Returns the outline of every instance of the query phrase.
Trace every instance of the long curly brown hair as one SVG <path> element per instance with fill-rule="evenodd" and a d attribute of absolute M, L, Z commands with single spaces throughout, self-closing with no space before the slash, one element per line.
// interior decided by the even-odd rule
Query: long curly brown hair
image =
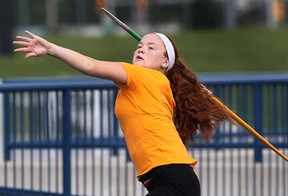
<path fill-rule="evenodd" d="M 184 144 L 187 144 L 193 141 L 198 130 L 203 138 L 201 139 L 208 140 L 212 136 L 215 130 L 220 124 L 222 122 L 227 120 L 230 121 L 231 119 L 229 115 L 226 110 L 221 106 L 215 103 L 212 99 L 212 95 L 200 82 L 196 75 L 189 69 L 185 65 L 183 61 L 179 58 L 179 54 L 175 44 L 168 36 L 174 47 L 175 53 L 175 63 L 172 69 L 167 72 L 166 75 L 170 82 L 170 84 L 176 104 L 176 107 L 174 111 L 174 122 L 178 132 Z"/>

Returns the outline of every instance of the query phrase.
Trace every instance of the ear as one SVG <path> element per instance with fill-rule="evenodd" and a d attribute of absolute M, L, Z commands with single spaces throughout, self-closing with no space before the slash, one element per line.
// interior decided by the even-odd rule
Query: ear
<path fill-rule="evenodd" d="M 165 58 L 162 63 L 161 66 L 163 69 L 168 68 L 169 64 L 169 62 L 168 58 Z"/>

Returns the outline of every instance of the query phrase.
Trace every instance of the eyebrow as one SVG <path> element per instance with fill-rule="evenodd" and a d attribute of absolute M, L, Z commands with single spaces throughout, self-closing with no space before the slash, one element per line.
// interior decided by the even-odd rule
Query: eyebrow
<path fill-rule="evenodd" d="M 147 45 L 157 45 L 155 46 L 159 45 L 153 42 L 148 42 Z M 138 46 L 139 44 L 143 44 L 141 45 L 145 44 L 143 42 L 139 42 Z"/>

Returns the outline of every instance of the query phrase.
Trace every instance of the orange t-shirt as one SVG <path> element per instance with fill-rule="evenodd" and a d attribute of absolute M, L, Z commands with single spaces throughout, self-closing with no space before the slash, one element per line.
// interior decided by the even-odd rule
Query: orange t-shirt
<path fill-rule="evenodd" d="M 182 163 L 194 165 L 198 162 L 190 156 L 177 131 L 173 122 L 173 112 L 175 104 L 169 81 L 165 75 L 159 71 L 139 66 L 126 63 L 121 63 L 125 70 L 127 75 L 127 85 L 116 83 L 120 90 L 116 100 L 115 111 L 117 117 L 120 123 L 126 142 L 129 153 L 138 174 L 138 178 L 152 169 L 157 166 L 165 165 L 175 163 Z"/>

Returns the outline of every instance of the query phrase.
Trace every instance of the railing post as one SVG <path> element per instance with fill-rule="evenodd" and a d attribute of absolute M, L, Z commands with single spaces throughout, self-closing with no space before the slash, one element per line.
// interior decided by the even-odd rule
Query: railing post
<path fill-rule="evenodd" d="M 260 84 L 256 84 L 254 87 L 254 93 L 253 97 L 254 101 L 254 125 L 255 129 L 261 136 L 263 132 L 263 98 L 262 89 Z M 255 146 L 254 149 L 254 161 L 257 162 L 262 162 L 262 149 L 260 140 L 259 140 L 255 138 L 254 141 Z"/>
<path fill-rule="evenodd" d="M 62 143 L 63 153 L 63 195 L 66 196 L 70 196 L 71 194 L 71 134 L 71 90 L 68 89 L 63 91 L 63 139 Z"/>
<path fill-rule="evenodd" d="M 0 94 L 0 166 L 2 161 L 3 163 L 4 157 L 4 129 L 4 109 L 3 94 Z M 0 80 L 0 85 L 2 82 L 0 78 Z"/>
<path fill-rule="evenodd" d="M 115 143 L 114 151 L 114 155 L 118 156 L 119 154 L 119 138 L 118 125 L 118 121 L 116 116 L 114 112 L 113 112 L 114 110 L 116 99 L 118 92 L 117 88 L 115 91 L 113 88 L 113 111 L 112 109 L 113 115 L 113 135 Z"/>
<path fill-rule="evenodd" d="M 3 119 L 5 116 L 4 123 L 4 160 L 6 161 L 10 160 L 10 155 L 9 150 L 10 152 L 10 147 L 7 145 L 10 143 L 10 139 L 9 135 L 10 131 L 10 111 L 9 109 L 10 105 L 9 96 L 8 92 L 5 92 L 4 95 L 4 99 L 3 106 L 4 104 Z"/>

